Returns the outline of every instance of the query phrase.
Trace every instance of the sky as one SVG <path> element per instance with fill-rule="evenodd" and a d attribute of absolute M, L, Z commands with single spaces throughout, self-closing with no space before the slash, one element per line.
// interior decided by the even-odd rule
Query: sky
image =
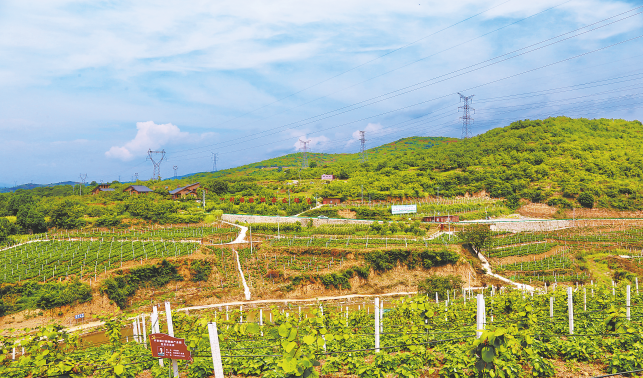
<path fill-rule="evenodd" d="M 127 1 L 5 0 L 0 2 L 0 155 L 0 186 L 80 180 L 79 174 L 87 174 L 87 181 L 105 182 L 152 178 L 153 170 L 148 151 L 166 151 L 160 169 L 163 178 L 212 170 L 214 153 L 220 170 L 302 150 L 304 141 L 309 152 L 350 153 L 359 151 L 359 131 L 365 131 L 367 149 L 408 136 L 462 136 L 461 94 L 471 98 L 472 136 L 520 119 L 540 119 L 561 114 L 569 117 L 643 119 L 641 103 L 643 76 L 643 1 L 561 0 L 486 0 L 292 1 Z M 151 158 L 159 160 L 163 154 L 153 153 Z"/>

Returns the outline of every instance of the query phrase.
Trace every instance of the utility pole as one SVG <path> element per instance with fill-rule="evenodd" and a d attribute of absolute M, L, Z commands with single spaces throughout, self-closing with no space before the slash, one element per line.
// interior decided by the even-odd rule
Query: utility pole
<path fill-rule="evenodd" d="M 80 174 L 79 176 L 81 180 L 82 184 L 80 186 L 80 194 L 82 197 L 82 188 L 86 182 L 87 174 Z"/>
<path fill-rule="evenodd" d="M 138 173 L 135 173 L 134 179 L 135 177 L 135 182 L 138 182 L 139 178 L 138 177 Z"/>
<path fill-rule="evenodd" d="M 164 160 L 165 156 L 165 152 L 164 150 L 158 151 L 153 151 L 150 149 L 148 149 L 148 159 L 152 162 L 154 167 L 153 170 L 152 180 L 159 180 L 161 179 L 160 174 L 160 165 L 163 160 Z M 160 160 L 157 156 L 157 159 L 154 158 L 155 154 L 156 156 L 160 155 Z"/>
<path fill-rule="evenodd" d="M 216 163 L 217 163 L 218 154 L 213 152 L 212 153 L 212 157 L 213 167 L 212 172 L 216 172 L 217 171 L 217 167 Z"/>
<path fill-rule="evenodd" d="M 308 165 L 307 160 L 307 154 L 308 144 L 309 144 L 311 140 L 305 140 L 299 139 L 299 142 L 303 145 L 302 149 L 301 149 L 303 153 L 302 158 L 302 168 L 306 169 Z"/>
<path fill-rule="evenodd" d="M 465 96 L 460 93 L 458 93 L 460 96 L 460 100 L 464 102 L 464 106 L 458 107 L 459 110 L 463 108 L 463 116 L 459 118 L 462 119 L 463 123 L 462 134 L 462 139 L 468 139 L 471 135 L 470 124 L 472 124 L 474 120 L 470 115 L 470 111 L 473 111 L 475 114 L 475 109 L 470 107 L 470 102 L 472 102 L 472 98 L 475 95 Z"/>
<path fill-rule="evenodd" d="M 174 178 L 176 181 L 177 177 L 177 174 L 178 166 L 174 165 L 176 166 L 173 166 L 174 174 Z"/>
<path fill-rule="evenodd" d="M 361 148 L 360 150 L 362 163 L 365 163 L 366 161 L 365 142 L 366 142 L 365 135 L 365 131 L 359 131 L 360 135 Z"/>

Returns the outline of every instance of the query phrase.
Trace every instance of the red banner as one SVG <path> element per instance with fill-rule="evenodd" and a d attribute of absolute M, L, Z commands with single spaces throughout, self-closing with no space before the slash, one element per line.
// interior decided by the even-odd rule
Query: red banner
<path fill-rule="evenodd" d="M 235 198 L 234 200 L 234 197 L 231 197 L 230 200 L 230 202 L 234 202 Z"/>
<path fill-rule="evenodd" d="M 295 198 L 295 203 L 299 203 L 300 201 L 300 199 L 299 198 Z"/>
<path fill-rule="evenodd" d="M 276 198 L 273 197 L 271 201 L 274 203 L 276 202 Z"/>
<path fill-rule="evenodd" d="M 285 197 L 282 201 L 282 203 L 287 203 L 288 202 L 286 198 Z"/>
<path fill-rule="evenodd" d="M 254 202 L 254 198 L 249 198 L 249 202 L 252 203 Z"/>
<path fill-rule="evenodd" d="M 245 200 L 242 196 L 240 199 L 241 204 L 242 203 L 246 202 L 245 201 Z"/>
<path fill-rule="evenodd" d="M 260 200 L 260 202 L 264 203 L 265 202 L 265 198 L 262 197 Z"/>
<path fill-rule="evenodd" d="M 150 343 L 153 357 L 186 360 L 192 361 L 192 356 L 185 343 L 184 339 L 176 338 L 170 336 L 166 334 L 159 333 L 149 334 Z"/>
<path fill-rule="evenodd" d="M 310 203 L 312 202 L 310 198 L 307 199 L 308 204 L 312 204 Z"/>
<path fill-rule="evenodd" d="M 226 199 L 224 198 L 220 198 L 220 201 L 224 201 Z"/>

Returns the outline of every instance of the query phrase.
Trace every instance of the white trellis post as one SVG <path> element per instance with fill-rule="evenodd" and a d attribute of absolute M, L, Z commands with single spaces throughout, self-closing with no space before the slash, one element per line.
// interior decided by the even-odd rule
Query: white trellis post
<path fill-rule="evenodd" d="M 639 294 L 639 288 L 638 281 L 638 277 L 635 278 L 636 291 L 637 297 Z"/>
<path fill-rule="evenodd" d="M 141 315 L 141 322 L 143 334 L 143 339 L 144 347 L 147 348 L 147 333 L 145 319 L 145 315 Z"/>
<path fill-rule="evenodd" d="M 171 307 L 170 302 L 166 301 L 165 304 L 165 309 L 167 321 L 168 334 L 169 336 L 174 337 L 173 323 L 172 322 Z M 179 378 L 178 364 L 177 360 L 173 359 L 172 358 L 172 363 L 174 375 L 175 378 Z"/>
<path fill-rule="evenodd" d="M 574 334 L 574 322 L 573 317 L 574 319 L 573 306 L 573 291 L 571 287 L 567 287 L 568 301 L 568 306 L 569 326 L 569 334 L 572 335 Z"/>
<path fill-rule="evenodd" d="M 158 312 L 157 306 L 153 306 L 151 317 L 151 333 L 160 333 L 160 328 Z M 164 367 L 164 362 L 162 358 L 159 358 L 159 365 L 160 367 Z"/>
<path fill-rule="evenodd" d="M 550 297 L 550 319 L 553 320 L 554 308 L 554 296 Z"/>
<path fill-rule="evenodd" d="M 476 326 L 477 331 L 476 332 L 477 338 L 480 338 L 482 334 L 482 330 L 485 330 L 486 318 L 485 303 L 484 298 L 482 294 L 477 294 L 477 307 L 476 322 L 477 328 Z"/>
<path fill-rule="evenodd" d="M 209 339 L 211 348 L 211 352 L 213 363 L 214 372 L 215 378 L 224 378 L 219 342 L 218 335 L 218 331 L 215 323 L 209 323 L 208 326 Z"/>
<path fill-rule="evenodd" d="M 383 333 L 383 323 L 384 305 L 384 300 L 382 300 L 380 304 L 379 316 L 380 322 L 380 333 Z"/>
<path fill-rule="evenodd" d="M 627 285 L 626 290 L 626 317 L 629 322 L 631 319 L 630 304 L 631 306 L 631 289 L 630 285 Z"/>
<path fill-rule="evenodd" d="M 375 348 L 375 352 L 378 353 L 380 352 L 380 332 L 379 303 L 379 298 L 375 298 L 374 303 L 374 309 L 375 307 L 374 316 L 374 323 Z"/>

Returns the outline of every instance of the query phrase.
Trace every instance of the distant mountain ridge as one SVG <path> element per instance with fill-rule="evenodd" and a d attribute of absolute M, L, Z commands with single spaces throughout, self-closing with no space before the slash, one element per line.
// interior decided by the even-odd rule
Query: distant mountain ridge
<path fill-rule="evenodd" d="M 78 182 L 68 181 L 55 183 L 45 184 L 35 184 L 31 183 L 19 185 L 17 186 L 0 188 L 0 193 L 4 193 L 13 192 L 20 189 L 28 190 L 33 189 L 39 187 L 51 187 L 65 185 L 75 185 L 79 184 Z"/>

